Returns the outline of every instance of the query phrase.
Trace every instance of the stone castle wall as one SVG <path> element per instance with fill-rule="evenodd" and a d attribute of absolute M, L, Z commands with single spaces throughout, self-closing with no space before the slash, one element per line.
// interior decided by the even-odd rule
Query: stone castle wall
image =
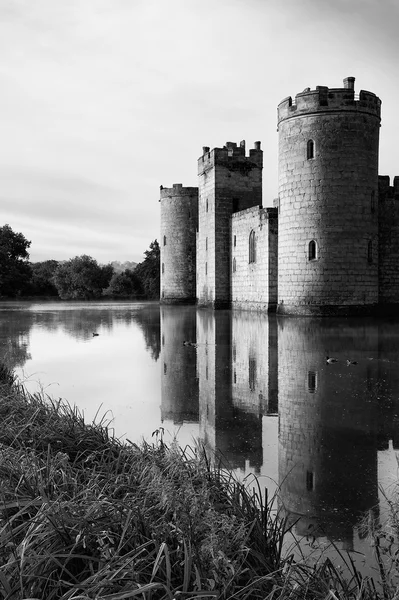
<path fill-rule="evenodd" d="M 298 314 L 343 313 L 356 310 L 360 307 L 376 305 L 378 301 L 378 211 L 373 208 L 378 191 L 378 151 L 380 120 L 380 100 L 371 92 L 361 92 L 357 100 L 353 88 L 331 89 L 320 87 L 312 91 L 308 90 L 296 96 L 296 103 L 292 104 L 291 98 L 284 100 L 278 108 L 279 152 L 279 176 L 278 309 L 279 313 Z M 310 259 L 310 243 L 315 243 L 316 255 Z"/>
<path fill-rule="evenodd" d="M 254 207 L 232 215 L 231 225 L 231 303 L 235 308 L 264 310 L 271 311 L 275 310 L 277 301 L 277 237 L 278 231 L 277 210 L 273 208 L 258 209 L 260 207 Z M 255 235 L 255 262 L 249 262 L 249 239 L 252 231 Z"/>
<path fill-rule="evenodd" d="M 236 143 L 228 142 L 224 148 L 216 148 L 210 151 L 208 147 L 204 147 L 203 154 L 198 161 L 199 191 L 199 229 L 197 237 L 197 262 L 198 266 L 197 285 L 197 299 L 199 304 L 219 308 L 230 306 L 230 220 L 232 213 L 243 210 L 255 205 L 262 206 L 262 173 L 263 155 L 258 142 L 246 157 L 244 141 L 238 148 Z"/>
<path fill-rule="evenodd" d="M 399 177 L 391 188 L 388 177 L 378 177 L 378 159 L 381 101 L 375 94 L 365 91 L 355 94 L 353 77 L 345 78 L 342 89 L 319 86 L 283 100 L 278 107 L 279 157 L 279 195 L 272 208 L 262 208 L 262 179 L 263 157 L 258 141 L 246 156 L 245 142 L 227 142 L 223 148 L 204 147 L 198 162 L 199 188 L 183 188 L 180 183 L 161 191 L 161 302 L 197 302 L 200 306 L 277 311 L 281 314 L 302 315 L 326 315 L 371 313 L 379 306 L 399 304 Z M 256 261 L 249 261 L 249 236 L 252 230 L 256 236 Z"/>
<path fill-rule="evenodd" d="M 379 303 L 383 305 L 395 304 L 399 304 L 399 191 L 399 177 L 394 177 L 393 186 L 389 186 L 390 182 L 389 176 L 379 177 Z"/>
<path fill-rule="evenodd" d="M 196 232 L 198 221 L 198 187 L 184 187 L 180 184 L 174 184 L 172 188 L 161 188 L 160 194 L 161 212 L 161 238 L 160 242 L 161 258 L 161 303 L 194 303 L 196 296 Z"/>

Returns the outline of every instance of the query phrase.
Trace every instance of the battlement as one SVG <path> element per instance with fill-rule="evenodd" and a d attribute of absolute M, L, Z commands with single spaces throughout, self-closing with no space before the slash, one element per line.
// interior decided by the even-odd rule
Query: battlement
<path fill-rule="evenodd" d="M 344 80 L 344 88 L 329 88 L 325 86 L 317 86 L 315 90 L 308 88 L 295 96 L 295 103 L 293 103 L 291 96 L 284 99 L 278 106 L 278 124 L 283 121 L 298 116 L 315 113 L 342 112 L 341 111 L 366 113 L 380 119 L 381 109 L 381 100 L 372 92 L 361 90 L 359 94 L 355 94 L 354 86 L 355 78 L 349 77 Z"/>
<path fill-rule="evenodd" d="M 379 199 L 380 201 L 389 200 L 399 200 L 399 176 L 395 176 L 393 180 L 393 186 L 390 185 L 390 176 L 378 176 L 378 187 Z"/>
<path fill-rule="evenodd" d="M 263 168 L 263 152 L 261 149 L 261 142 L 258 141 L 254 143 L 254 148 L 249 150 L 249 156 L 246 155 L 246 145 L 244 140 L 238 145 L 234 142 L 227 142 L 223 148 L 215 148 L 211 151 L 209 147 L 204 146 L 202 155 L 198 160 L 198 174 L 200 175 L 212 168 L 216 165 L 225 167 L 230 170 L 246 171 L 247 172 L 255 168 Z"/>
<path fill-rule="evenodd" d="M 172 188 L 166 188 L 161 185 L 160 188 L 160 202 L 164 198 L 168 198 L 184 196 L 189 196 L 198 195 L 198 187 L 183 187 L 181 183 L 175 183 Z"/>

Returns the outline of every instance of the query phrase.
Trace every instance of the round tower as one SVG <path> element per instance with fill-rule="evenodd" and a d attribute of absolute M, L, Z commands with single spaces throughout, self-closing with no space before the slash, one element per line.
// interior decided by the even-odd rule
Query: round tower
<path fill-rule="evenodd" d="M 381 100 L 371 92 L 363 91 L 355 96 L 353 76 L 344 80 L 344 88 L 318 87 L 314 90 L 306 89 L 295 97 L 295 104 L 289 96 L 278 105 L 279 157 L 279 195 L 278 280 L 278 312 L 284 314 L 346 314 L 371 311 L 378 301 L 378 153 Z"/>
<path fill-rule="evenodd" d="M 161 254 L 161 303 L 194 303 L 196 298 L 196 233 L 198 221 L 198 187 L 184 187 L 180 184 L 173 184 L 173 188 L 161 188 L 160 192 L 161 212 L 161 238 L 160 242 Z"/>

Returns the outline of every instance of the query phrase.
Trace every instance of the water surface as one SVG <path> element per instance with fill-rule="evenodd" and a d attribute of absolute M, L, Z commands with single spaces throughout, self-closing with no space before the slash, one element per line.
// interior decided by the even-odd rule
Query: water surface
<path fill-rule="evenodd" d="M 104 418 L 112 421 L 116 434 L 137 442 L 163 427 L 166 440 L 176 435 L 181 446 L 199 438 L 210 450 L 219 452 L 232 470 L 242 477 L 255 473 L 271 495 L 278 487 L 280 491 L 280 508 L 296 523 L 295 532 L 306 537 L 311 545 L 333 541 L 342 549 L 357 550 L 369 558 L 370 551 L 364 514 L 377 520 L 387 507 L 381 488 L 391 497 L 396 491 L 399 432 L 399 320 L 286 318 L 242 312 L 200 310 L 193 307 L 160 307 L 155 303 L 16 303 L 0 304 L 0 351 L 33 392 L 40 386 L 52 396 L 64 398 L 84 411 L 87 420 Z M 336 364 L 326 364 L 326 354 L 338 358 Z M 357 362 L 348 366 L 347 359 Z"/>

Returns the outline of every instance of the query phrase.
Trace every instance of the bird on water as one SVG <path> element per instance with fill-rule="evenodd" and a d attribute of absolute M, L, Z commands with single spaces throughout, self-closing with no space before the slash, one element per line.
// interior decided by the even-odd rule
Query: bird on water
<path fill-rule="evenodd" d="M 356 365 L 358 364 L 357 361 L 353 360 L 347 359 L 346 363 L 348 367 L 349 366 L 352 365 Z"/>
<path fill-rule="evenodd" d="M 329 364 L 335 363 L 339 361 L 335 358 L 331 357 L 330 358 L 327 354 L 326 359 L 326 363 Z"/>

